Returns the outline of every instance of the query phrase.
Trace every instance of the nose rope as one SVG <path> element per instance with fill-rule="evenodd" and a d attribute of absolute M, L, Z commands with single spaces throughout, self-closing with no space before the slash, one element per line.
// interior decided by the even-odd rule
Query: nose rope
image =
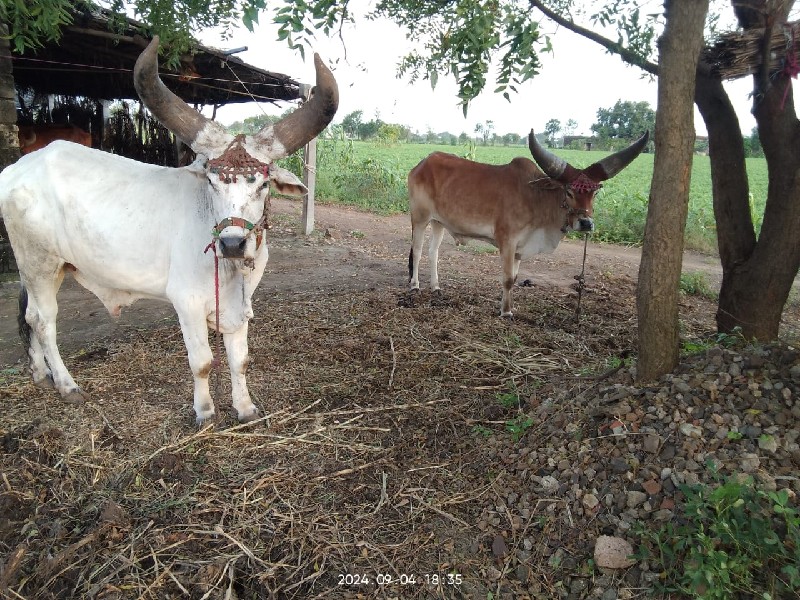
<path fill-rule="evenodd" d="M 220 376 L 219 372 L 220 358 L 220 322 L 219 299 L 219 259 L 217 255 L 215 247 L 216 239 L 214 239 L 205 247 L 204 254 L 212 249 L 214 258 L 214 278 L 215 300 L 215 325 L 216 329 L 215 336 L 215 348 L 212 357 L 211 367 L 214 372 L 215 382 L 214 387 L 215 391 L 214 396 L 219 398 L 220 392 Z"/>

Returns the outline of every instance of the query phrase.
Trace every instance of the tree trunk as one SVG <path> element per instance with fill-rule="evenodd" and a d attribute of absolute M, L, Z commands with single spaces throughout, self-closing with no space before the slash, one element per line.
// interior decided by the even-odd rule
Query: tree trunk
<path fill-rule="evenodd" d="M 708 129 L 714 203 L 719 249 L 723 272 L 716 323 L 720 332 L 731 332 L 739 328 L 745 337 L 767 341 L 778 337 L 781 315 L 800 265 L 800 246 L 797 242 L 797 231 L 800 226 L 800 131 L 794 107 L 790 73 L 770 74 L 765 67 L 754 73 L 754 113 L 766 159 L 769 179 L 768 194 L 761 230 L 757 240 L 750 213 L 747 179 L 741 133 L 735 114 L 720 83 L 698 75 L 696 101 Z M 748 13 L 736 12 L 743 27 L 763 28 L 765 22 L 775 27 L 783 27 L 792 3 L 786 2 L 779 12 L 770 12 L 767 0 L 754 0 L 749 3 L 754 10 Z M 759 18 L 747 20 L 748 14 Z"/>
<path fill-rule="evenodd" d="M 656 117 L 654 170 L 645 230 L 637 293 L 639 351 L 636 377 L 641 381 L 652 380 L 672 370 L 677 365 L 679 346 L 678 300 L 679 281 L 682 265 L 684 230 L 687 216 L 691 167 L 695 136 L 693 117 L 696 73 L 700 50 L 703 44 L 703 26 L 708 8 L 708 0 L 665 0 L 666 23 L 665 30 L 659 42 L 658 104 Z"/>
<path fill-rule="evenodd" d="M 757 237 L 750 211 L 748 183 L 740 124 L 721 82 L 711 77 L 707 66 L 700 64 L 696 76 L 696 102 L 708 129 L 714 209 L 723 278 L 718 305 L 717 324 L 719 332 L 730 332 L 739 327 L 745 337 L 766 341 L 778 337 L 782 312 L 800 265 L 800 248 L 796 233 L 800 224 L 800 129 L 793 103 L 792 77 L 797 68 L 789 61 L 785 70 L 771 74 L 765 65 L 754 74 L 754 112 L 768 167 L 769 188 L 761 229 Z M 784 26 L 795 4 L 794 0 L 729 0 L 742 30 L 765 31 L 763 39 L 767 40 L 771 32 Z M 623 60 L 652 74 L 662 76 L 661 67 L 645 61 L 619 44 L 578 26 L 545 6 L 538 0 L 529 0 L 531 4 L 555 22 L 619 55 Z M 661 308 L 651 308 L 663 327 L 677 324 L 666 307 L 671 300 L 660 297 L 667 291 L 653 281 L 645 281 L 640 292 L 640 319 L 644 293 L 659 299 Z M 668 237 L 648 241 L 646 231 L 644 244 L 650 253 L 658 252 L 649 245 L 663 244 L 671 249 Z M 800 41 L 786 32 L 788 51 L 796 52 Z M 671 253 L 668 258 L 670 282 L 677 260 Z M 673 349 L 676 333 L 663 338 Z M 665 348 L 663 358 L 666 364 L 672 363 L 670 351 Z M 771 52 L 761 51 L 761 56 L 767 57 Z M 653 272 L 648 275 L 653 280 L 658 276 Z M 664 370 L 658 366 L 653 373 Z"/>

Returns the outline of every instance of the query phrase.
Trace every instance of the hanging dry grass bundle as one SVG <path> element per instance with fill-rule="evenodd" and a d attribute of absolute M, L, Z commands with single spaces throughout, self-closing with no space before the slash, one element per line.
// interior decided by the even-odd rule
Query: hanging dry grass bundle
<path fill-rule="evenodd" d="M 716 43 L 704 49 L 701 59 L 710 66 L 713 74 L 725 80 L 735 79 L 751 75 L 757 71 L 762 62 L 762 49 L 765 43 L 763 29 L 753 29 L 742 32 L 733 32 L 722 35 Z M 773 29 L 769 41 L 769 75 L 785 69 L 796 69 L 800 55 L 800 22 L 791 22 L 782 27 Z"/>

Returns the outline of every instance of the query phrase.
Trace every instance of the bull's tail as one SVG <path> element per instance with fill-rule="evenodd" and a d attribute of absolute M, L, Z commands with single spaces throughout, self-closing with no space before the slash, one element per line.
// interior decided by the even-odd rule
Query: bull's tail
<path fill-rule="evenodd" d="M 28 304 L 28 294 L 26 289 L 23 284 L 20 289 L 18 303 L 19 301 L 18 326 L 18 331 L 21 338 L 26 349 L 30 348 L 30 345 L 32 330 L 26 319 L 26 315 Z"/>
<path fill-rule="evenodd" d="M 413 275 L 413 245 L 409 253 L 408 264 L 408 268 L 409 280 L 410 282 Z"/>

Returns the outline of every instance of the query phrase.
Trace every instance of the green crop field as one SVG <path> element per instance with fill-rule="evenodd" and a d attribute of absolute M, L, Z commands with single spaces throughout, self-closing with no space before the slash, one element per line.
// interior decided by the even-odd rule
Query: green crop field
<path fill-rule="evenodd" d="M 527 147 L 479 146 L 452 146 L 425 144 L 385 144 L 344 140 L 321 140 L 318 150 L 317 197 L 320 202 L 343 203 L 381 214 L 389 214 L 407 211 L 406 176 L 410 169 L 431 152 L 438 150 L 452 153 L 485 163 L 502 164 L 517 156 L 530 156 Z M 613 179 L 606 181 L 595 202 L 596 240 L 639 246 L 642 241 L 653 166 L 653 154 L 643 154 Z M 697 155 L 693 157 L 691 190 L 685 239 L 687 248 L 709 253 L 716 253 L 716 238 L 712 202 L 709 157 Z M 763 158 L 746 159 L 750 186 L 751 208 L 756 226 L 760 227 L 767 190 L 766 162 Z M 558 154 L 577 167 L 585 167 L 607 155 L 605 151 L 558 150 Z M 295 156 L 287 165 L 298 173 L 300 165 Z"/>

